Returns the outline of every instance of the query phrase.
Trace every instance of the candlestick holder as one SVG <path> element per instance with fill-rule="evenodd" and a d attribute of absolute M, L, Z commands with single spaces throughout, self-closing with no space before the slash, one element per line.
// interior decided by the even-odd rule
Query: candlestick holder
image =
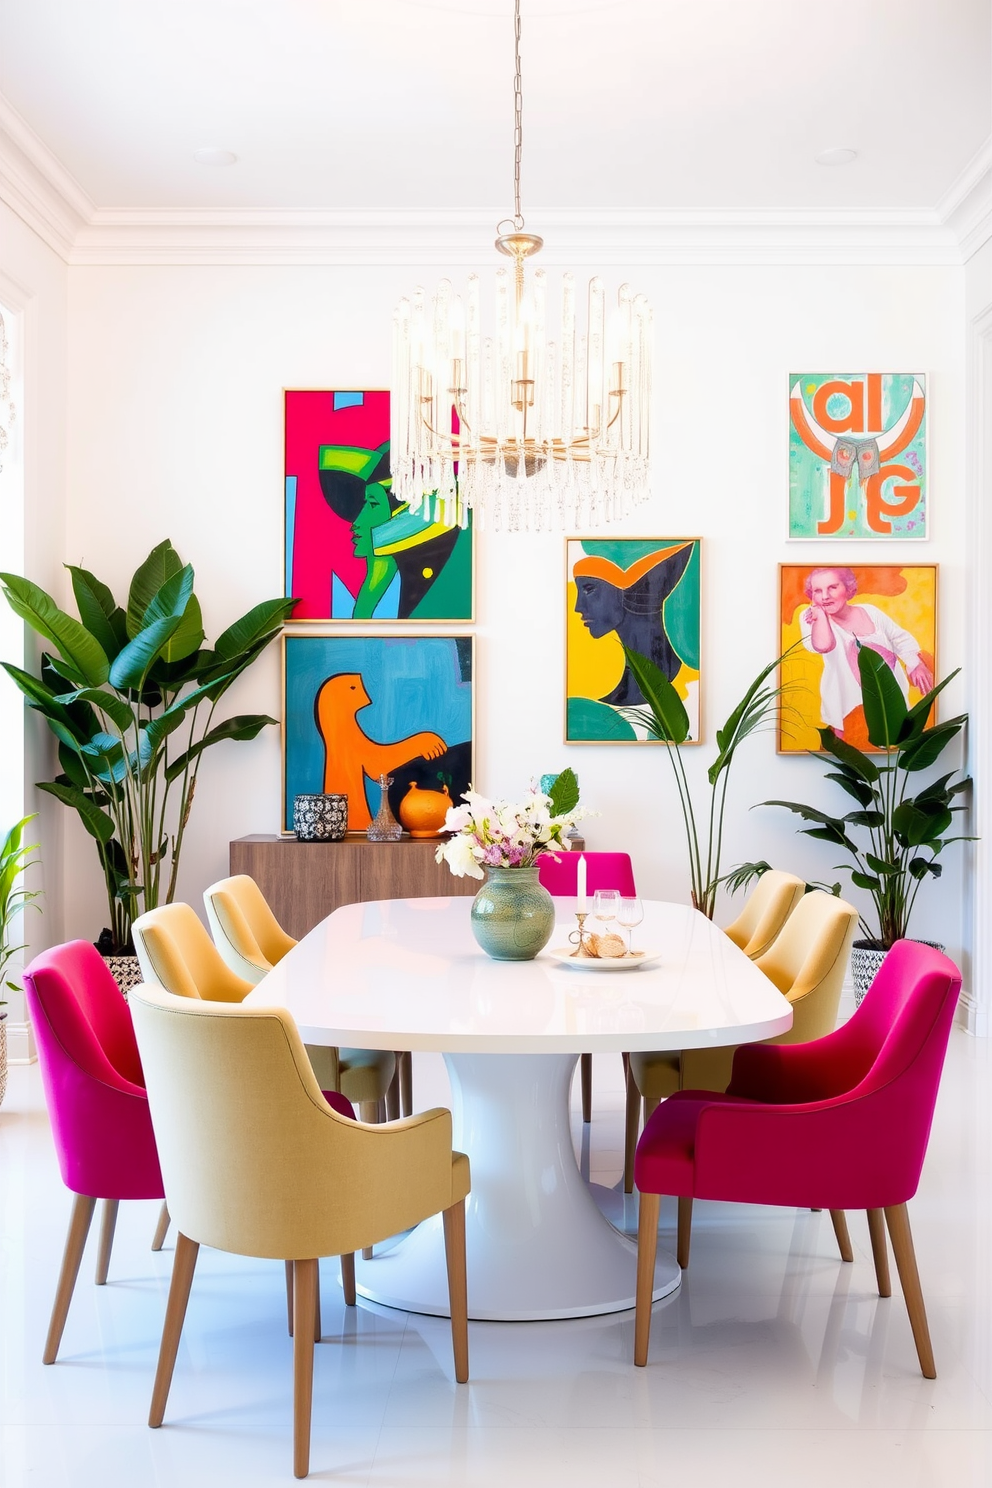
<path fill-rule="evenodd" d="M 569 934 L 569 943 L 576 944 L 576 949 L 571 953 L 572 957 L 577 957 L 585 953 L 584 948 L 586 933 L 584 929 L 585 922 L 588 917 L 588 912 L 576 912 L 576 918 L 578 922 L 578 929 Z"/>

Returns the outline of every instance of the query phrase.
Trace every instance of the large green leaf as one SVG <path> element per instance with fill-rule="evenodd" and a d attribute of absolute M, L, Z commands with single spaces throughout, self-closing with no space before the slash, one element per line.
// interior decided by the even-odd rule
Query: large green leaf
<path fill-rule="evenodd" d="M 900 732 L 898 743 L 905 743 L 920 736 L 926 726 L 935 699 L 960 672 L 960 668 L 956 668 L 952 673 L 921 698 L 908 712 Z"/>
<path fill-rule="evenodd" d="M 850 773 L 843 773 L 839 771 L 831 771 L 826 774 L 825 778 L 838 784 L 864 807 L 868 807 L 875 799 L 874 793 L 870 786 L 862 779 Z"/>
<path fill-rule="evenodd" d="M 160 619 L 174 617 L 180 619 L 180 624 L 161 654 L 161 661 L 166 664 L 174 664 L 196 653 L 204 637 L 200 605 L 193 592 L 194 573 L 190 564 L 166 580 L 147 607 L 144 617 L 143 629 Z"/>
<path fill-rule="evenodd" d="M 924 732 L 919 738 L 902 749 L 899 758 L 899 766 L 908 772 L 921 770 L 927 768 L 935 762 L 949 743 L 961 730 L 967 720 L 967 715 L 959 715 Z"/>
<path fill-rule="evenodd" d="M 17 574 L 0 573 L 5 595 L 12 609 L 34 629 L 53 644 L 64 661 L 74 668 L 80 679 L 93 686 L 101 686 L 109 675 L 109 663 L 105 650 L 80 622 L 60 609 L 53 599 L 37 585 Z"/>
<path fill-rule="evenodd" d="M 832 756 L 865 781 L 872 783 L 879 779 L 879 770 L 872 759 L 847 741 L 838 737 L 830 727 L 818 729 L 822 750 Z"/>
<path fill-rule="evenodd" d="M 105 713 L 112 721 L 121 733 L 125 733 L 134 726 L 135 720 L 131 707 L 122 697 L 103 689 L 85 688 L 72 693 L 62 695 L 59 701 L 67 705 L 80 701 L 88 703 L 93 707 Z"/>
<path fill-rule="evenodd" d="M 658 738 L 680 745 L 690 736 L 690 722 L 682 700 L 668 677 L 648 658 L 624 646 L 624 651 L 628 666 L 652 714 Z"/>
<path fill-rule="evenodd" d="M 65 565 L 70 573 L 73 591 L 81 621 L 89 632 L 98 640 L 109 660 L 113 660 L 126 641 L 126 618 L 123 610 L 118 606 L 110 589 L 87 570 L 73 565 Z"/>
<path fill-rule="evenodd" d="M 860 646 L 858 653 L 858 665 L 861 679 L 863 704 L 869 741 L 877 748 L 887 749 L 895 746 L 908 713 L 907 703 L 891 668 L 882 656 L 870 647 Z"/>
<path fill-rule="evenodd" d="M 181 623 L 179 616 L 159 618 L 142 630 L 124 647 L 110 669 L 110 680 L 113 686 L 121 690 L 140 688 L 147 673 Z"/>
<path fill-rule="evenodd" d="M 873 893 L 882 890 L 882 882 L 877 878 L 873 878 L 859 871 L 855 870 L 851 872 L 852 882 L 858 887 Z"/>
<path fill-rule="evenodd" d="M 902 801 L 893 814 L 893 828 L 903 843 L 909 846 L 917 846 L 934 842 L 952 825 L 953 817 L 949 810 L 942 809 L 928 811 L 919 809 L 917 805 L 910 801 Z"/>
<path fill-rule="evenodd" d="M 29 701 L 30 705 L 45 716 L 49 721 L 57 720 L 80 742 L 84 741 L 90 731 L 78 725 L 70 709 L 60 702 L 57 695 L 40 680 L 24 670 L 9 663 L 4 662 L 0 664 Z"/>
<path fill-rule="evenodd" d="M 229 627 L 218 637 L 214 648 L 219 659 L 229 661 L 251 648 L 264 636 L 274 635 L 290 617 L 299 600 L 291 598 L 279 598 L 265 601 L 254 607 Z"/>
<path fill-rule="evenodd" d="M 579 804 L 579 785 L 574 770 L 567 768 L 555 777 L 551 784 L 550 793 L 552 815 L 559 816 L 573 811 Z"/>
<path fill-rule="evenodd" d="M 138 635 L 143 625 L 146 610 L 167 580 L 182 570 L 182 560 L 167 538 L 152 550 L 133 576 L 128 597 L 126 624 L 128 637 L 132 639 Z"/>
<path fill-rule="evenodd" d="M 276 720 L 266 715 L 237 715 L 216 726 L 167 767 L 166 778 L 170 783 L 183 773 L 188 765 L 207 748 L 214 744 L 228 739 L 240 741 L 251 740 L 266 726 L 276 723 Z"/>
<path fill-rule="evenodd" d="M 51 782 L 38 782 L 38 788 L 51 794 L 64 803 L 77 811 L 86 830 L 100 842 L 106 843 L 114 836 L 114 824 L 110 816 L 96 806 L 76 787 L 66 786 Z"/>

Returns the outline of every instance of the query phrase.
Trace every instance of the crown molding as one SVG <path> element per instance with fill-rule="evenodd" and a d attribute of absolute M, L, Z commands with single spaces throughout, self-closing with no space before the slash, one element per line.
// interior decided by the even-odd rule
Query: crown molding
<path fill-rule="evenodd" d="M 99 208 L 17 112 L 0 95 L 0 197 L 66 264 L 88 266 L 159 265 L 255 265 L 451 267 L 478 265 L 491 245 L 495 212 L 359 212 L 120 210 Z M 544 262 L 613 266 L 690 265 L 961 265 L 992 233 L 992 138 L 986 142 L 933 210 L 909 212 L 674 212 L 544 213 L 540 225 L 547 238 Z"/>

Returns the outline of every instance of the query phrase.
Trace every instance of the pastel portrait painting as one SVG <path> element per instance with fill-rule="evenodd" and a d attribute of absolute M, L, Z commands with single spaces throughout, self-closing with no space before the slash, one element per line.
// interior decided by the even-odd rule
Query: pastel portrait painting
<path fill-rule="evenodd" d="M 442 520 L 437 510 L 415 514 L 393 496 L 389 463 L 390 399 L 388 391 L 323 391 L 287 390 L 285 396 L 285 593 L 299 598 L 293 621 L 466 621 L 472 619 L 472 529 Z"/>
<path fill-rule="evenodd" d="M 446 791 L 456 803 L 472 781 L 473 715 L 473 642 L 471 637 L 429 636 L 354 636 L 292 635 L 284 637 L 284 784 L 283 829 L 293 822 L 293 804 L 296 794 L 339 793 L 348 795 L 348 831 L 365 830 L 380 804 L 379 776 L 386 773 L 394 779 L 388 795 L 394 814 L 412 782 L 422 789 Z"/>
<path fill-rule="evenodd" d="M 624 646 L 650 658 L 670 679 L 683 699 L 690 721 L 690 740 L 699 742 L 700 614 L 700 544 L 698 539 L 581 538 L 566 542 L 566 743 L 653 743 L 643 722 L 645 700 L 626 662 Z"/>
<path fill-rule="evenodd" d="M 832 566 L 782 565 L 780 603 L 783 699 L 780 712 L 779 748 L 782 753 L 819 749 L 819 729 L 826 726 L 861 750 L 869 750 L 857 654 L 862 647 L 869 647 L 884 657 L 910 706 L 933 686 L 935 676 L 937 573 L 936 565 L 895 566 L 891 565 Z"/>

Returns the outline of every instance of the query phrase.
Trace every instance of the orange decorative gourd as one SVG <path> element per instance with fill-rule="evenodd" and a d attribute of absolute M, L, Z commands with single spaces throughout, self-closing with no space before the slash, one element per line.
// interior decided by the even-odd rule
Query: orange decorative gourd
<path fill-rule="evenodd" d="M 399 816 L 403 825 L 413 838 L 428 838 L 438 836 L 451 803 L 446 785 L 441 791 L 421 789 L 415 782 L 411 782 L 408 791 L 399 806 Z"/>

